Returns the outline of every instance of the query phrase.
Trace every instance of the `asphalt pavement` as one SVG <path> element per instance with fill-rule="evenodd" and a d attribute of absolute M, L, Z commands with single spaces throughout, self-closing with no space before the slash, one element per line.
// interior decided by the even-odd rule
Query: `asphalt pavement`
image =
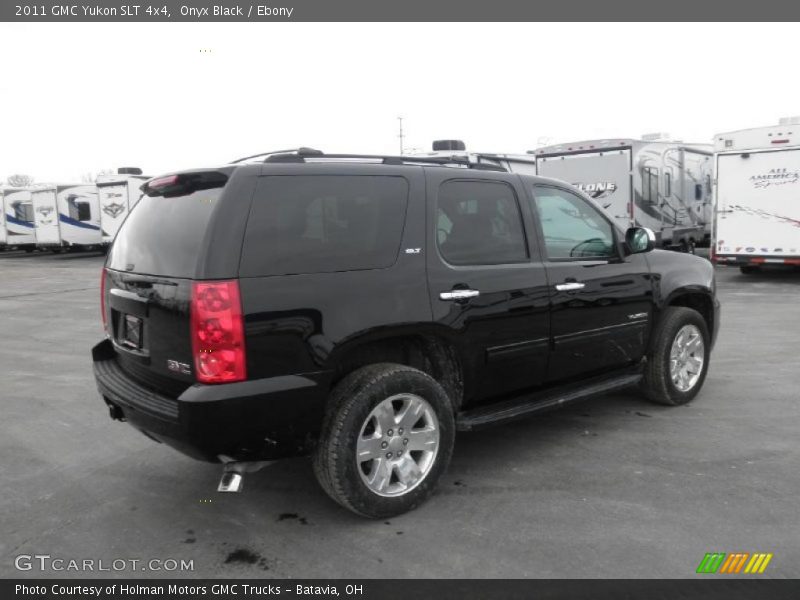
<path fill-rule="evenodd" d="M 385 521 L 367 521 L 340 508 L 319 489 L 307 459 L 286 460 L 247 477 L 243 494 L 216 494 L 220 466 L 194 461 L 109 418 L 92 378 L 90 349 L 101 337 L 99 282 L 103 257 L 97 254 L 31 254 L 0 252 L 0 407 L 0 577 L 76 576 L 203 577 L 510 577 L 691 578 L 706 552 L 773 552 L 765 577 L 800 577 L 800 274 L 776 272 L 747 277 L 734 268 L 717 268 L 722 325 L 705 387 L 694 402 L 679 408 L 656 407 L 630 393 L 607 396 L 538 417 L 457 437 L 453 462 L 436 495 L 414 512 Z M 18 570 L 31 555 L 78 561 L 126 561 L 122 571 Z M 150 570 L 173 567 L 169 560 L 192 562 L 192 571 Z"/>

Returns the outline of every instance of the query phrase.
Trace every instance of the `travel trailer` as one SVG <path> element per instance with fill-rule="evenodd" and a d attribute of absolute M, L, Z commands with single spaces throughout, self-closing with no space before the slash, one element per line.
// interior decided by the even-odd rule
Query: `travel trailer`
<path fill-rule="evenodd" d="M 714 139 L 715 157 L 715 205 L 713 258 L 719 263 L 739 266 L 743 273 L 753 273 L 766 264 L 799 266 L 800 262 L 800 116 L 780 120 L 778 125 L 717 134 Z"/>
<path fill-rule="evenodd" d="M 712 204 L 712 165 L 713 149 L 711 145 L 690 144 L 669 140 L 665 134 L 651 134 L 640 139 L 615 138 L 583 141 L 543 147 L 533 151 L 538 175 L 560 179 L 570 183 L 591 197 L 613 217 L 623 230 L 634 225 L 650 228 L 655 232 L 658 245 L 689 251 L 696 245 L 708 246 L 711 236 Z"/>
<path fill-rule="evenodd" d="M 5 251 L 8 245 L 7 242 L 7 234 L 5 222 L 5 212 L 4 208 L 3 197 L 6 186 L 0 185 L 0 251 Z"/>
<path fill-rule="evenodd" d="M 100 227 L 102 234 L 102 244 L 107 245 L 112 242 L 120 226 L 129 212 L 143 196 L 139 188 L 150 177 L 142 175 L 142 169 L 130 167 L 127 168 L 119 168 L 116 174 L 98 176 L 96 184 L 99 199 L 100 213 Z"/>
<path fill-rule="evenodd" d="M 664 134 L 653 134 L 640 140 L 624 139 L 599 140 L 543 147 L 523 154 L 469 152 L 461 140 L 441 140 L 434 142 L 432 152 L 414 154 L 418 156 L 454 157 L 474 163 L 483 163 L 502 166 L 508 171 L 560 179 L 577 187 L 596 201 L 624 230 L 633 225 L 645 226 L 655 231 L 659 246 L 690 251 L 697 245 L 707 246 L 711 237 L 712 197 L 712 146 L 669 141 Z"/>
<path fill-rule="evenodd" d="M 100 216 L 97 188 L 92 184 L 60 184 L 38 188 L 31 192 L 35 222 L 36 245 L 40 248 L 50 249 L 55 252 L 59 252 L 64 248 L 82 247 L 86 248 L 101 245 Z"/>
<path fill-rule="evenodd" d="M 15 247 L 30 252 L 35 249 L 35 230 L 31 191 L 27 189 L 13 188 L 5 188 L 2 193 L 2 208 L 5 226 L 4 233 L 6 247 Z"/>

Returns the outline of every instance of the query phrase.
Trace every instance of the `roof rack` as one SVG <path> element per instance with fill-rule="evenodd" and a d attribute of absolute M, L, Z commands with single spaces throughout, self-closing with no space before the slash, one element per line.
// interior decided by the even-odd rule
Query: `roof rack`
<path fill-rule="evenodd" d="M 352 154 L 327 154 L 313 148 L 299 148 L 292 150 L 277 152 L 264 153 L 236 161 L 265 156 L 264 162 L 305 163 L 309 159 L 323 161 L 371 161 L 389 165 L 422 165 L 455 166 L 479 170 L 506 172 L 505 167 L 483 163 L 476 163 L 469 160 L 467 156 L 435 157 L 425 157 L 386 155 Z"/>
<path fill-rule="evenodd" d="M 295 148 L 275 151 L 264 152 L 244 157 L 232 161 L 228 164 L 234 164 L 261 157 L 268 157 L 272 155 L 276 155 L 296 153 L 299 155 L 315 155 L 313 154 L 322 155 L 321 151 L 306 147 Z"/>

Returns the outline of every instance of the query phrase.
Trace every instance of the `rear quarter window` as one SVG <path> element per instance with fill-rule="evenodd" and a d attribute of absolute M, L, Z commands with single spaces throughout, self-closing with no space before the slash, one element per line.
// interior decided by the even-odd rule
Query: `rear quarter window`
<path fill-rule="evenodd" d="M 321 176 L 268 176 L 260 179 L 253 201 L 246 231 L 240 268 L 240 277 L 319 273 L 387 268 L 394 264 L 398 255 L 405 219 L 408 195 L 408 183 L 404 178 L 395 176 Z"/>

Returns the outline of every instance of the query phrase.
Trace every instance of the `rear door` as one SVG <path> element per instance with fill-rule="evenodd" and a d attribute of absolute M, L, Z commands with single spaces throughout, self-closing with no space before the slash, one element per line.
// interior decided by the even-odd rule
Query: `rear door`
<path fill-rule="evenodd" d="M 719 154 L 717 158 L 717 179 L 716 250 L 718 256 L 752 256 L 764 257 L 767 262 L 774 260 L 781 263 L 786 257 L 800 257 L 800 149 Z"/>
<path fill-rule="evenodd" d="M 32 192 L 32 198 L 34 210 L 36 243 L 39 244 L 61 244 L 58 214 L 56 202 L 56 189 L 44 189 Z"/>
<path fill-rule="evenodd" d="M 632 224 L 631 191 L 631 148 L 618 149 L 554 156 L 537 157 L 537 169 L 539 175 L 564 181 L 578 188 L 588 196 L 615 221 L 618 227 L 626 229 Z"/>
<path fill-rule="evenodd" d="M 127 181 L 97 183 L 97 189 L 99 198 L 100 222 L 103 243 L 109 243 L 113 240 L 126 216 L 129 208 L 129 190 Z"/>
<path fill-rule="evenodd" d="M 620 235 L 611 222 L 592 202 L 566 188 L 536 184 L 533 188 L 532 209 L 538 222 L 540 245 L 550 286 L 552 348 L 547 375 L 547 381 L 556 382 L 578 376 L 589 375 L 636 362 L 643 356 L 653 308 L 652 287 L 648 263 L 643 253 L 624 257 L 621 252 Z"/>
<path fill-rule="evenodd" d="M 5 215 L 5 206 L 4 193 L 0 189 L 0 244 L 7 244 L 7 237 Z"/>
<path fill-rule="evenodd" d="M 466 401 L 513 392 L 541 384 L 546 376 L 549 331 L 547 278 L 535 244 L 530 244 L 523 223 L 526 209 L 519 176 L 496 173 L 453 172 L 440 169 L 427 169 L 428 218 L 427 257 L 430 302 L 434 320 L 459 348 L 464 363 Z"/>

